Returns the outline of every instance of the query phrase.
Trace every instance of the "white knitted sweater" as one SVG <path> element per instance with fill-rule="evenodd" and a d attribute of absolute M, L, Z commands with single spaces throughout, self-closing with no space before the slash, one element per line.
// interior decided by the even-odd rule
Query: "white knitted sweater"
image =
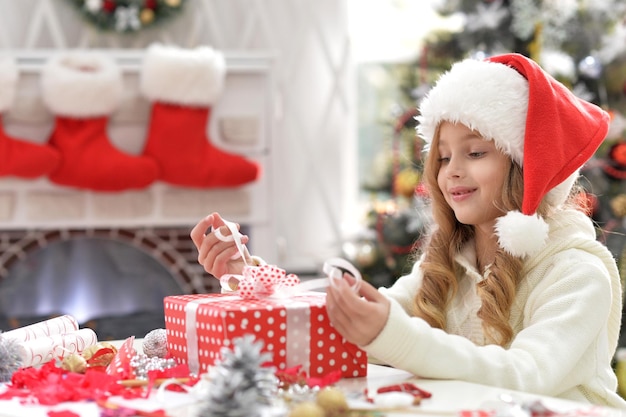
<path fill-rule="evenodd" d="M 619 275 L 612 255 L 602 244 L 596 241 L 594 228 L 589 218 L 576 211 L 566 211 L 550 221 L 550 240 L 545 250 L 525 263 L 523 279 L 510 314 L 515 339 L 506 348 L 485 344 L 480 320 L 475 316 L 480 304 L 474 285 L 483 278 L 476 271 L 474 245 L 469 245 L 455 258 L 465 272 L 459 279 L 459 291 L 451 304 L 445 331 L 431 328 L 424 320 L 410 316 L 414 298 L 423 278 L 418 261 L 410 274 L 401 278 L 391 288 L 379 290 L 392 300 L 390 315 L 381 333 L 368 345 L 363 347 L 371 356 L 392 366 L 403 369 L 422 377 L 461 380 L 613 407 L 626 408 L 626 402 L 616 394 L 617 382 L 611 363 L 617 344 L 621 319 L 622 293 Z"/>

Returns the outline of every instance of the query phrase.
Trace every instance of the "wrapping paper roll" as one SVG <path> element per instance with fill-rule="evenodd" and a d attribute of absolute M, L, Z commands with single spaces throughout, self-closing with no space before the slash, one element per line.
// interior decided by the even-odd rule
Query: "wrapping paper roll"
<path fill-rule="evenodd" d="M 62 359 L 73 353 L 80 353 L 88 347 L 97 344 L 97 337 L 94 331 L 88 328 L 85 328 L 68 333 L 52 335 L 35 339 L 20 343 L 22 349 L 23 367 L 37 366 L 52 360 L 58 359 Z"/>
<path fill-rule="evenodd" d="M 11 338 L 21 342 L 28 342 L 43 337 L 48 337 L 54 335 L 69 333 L 77 331 L 79 327 L 78 323 L 75 318 L 69 315 L 65 315 L 23 327 L 5 332 L 1 332 L 4 338 Z"/>

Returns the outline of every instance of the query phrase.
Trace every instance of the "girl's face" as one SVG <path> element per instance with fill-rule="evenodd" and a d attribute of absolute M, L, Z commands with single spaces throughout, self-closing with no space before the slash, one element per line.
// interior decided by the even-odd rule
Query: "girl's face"
<path fill-rule="evenodd" d="M 492 232 L 496 218 L 504 214 L 500 208 L 501 202 L 502 188 L 509 169 L 510 158 L 498 150 L 492 140 L 485 140 L 476 132 L 461 124 L 453 124 L 449 122 L 442 122 L 439 131 L 439 140 L 437 149 L 440 159 L 440 166 L 437 177 L 438 185 L 448 204 L 454 212 L 455 216 L 460 223 L 474 226 Z"/>

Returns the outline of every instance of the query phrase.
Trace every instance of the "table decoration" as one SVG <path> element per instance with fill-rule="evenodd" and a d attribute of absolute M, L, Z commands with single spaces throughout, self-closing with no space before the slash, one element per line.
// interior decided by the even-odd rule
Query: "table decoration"
<path fill-rule="evenodd" d="M 97 343 L 97 335 L 92 329 L 88 328 L 79 329 L 76 319 L 69 315 L 64 315 L 2 333 L 1 346 L 8 350 L 8 358 L 0 363 L 4 369 L 11 368 L 14 372 L 17 367 L 37 366 L 56 359 L 63 359 L 74 353 L 79 353 Z M 8 371 L 1 380 L 8 380 Z M 19 360 L 15 361 L 16 350 L 19 355 Z"/>

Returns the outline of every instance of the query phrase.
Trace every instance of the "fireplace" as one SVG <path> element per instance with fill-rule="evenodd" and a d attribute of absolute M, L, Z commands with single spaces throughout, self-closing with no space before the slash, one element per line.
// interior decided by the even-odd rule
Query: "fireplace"
<path fill-rule="evenodd" d="M 216 280 L 204 271 L 197 261 L 197 254 L 188 234 L 198 220 L 213 211 L 218 211 L 228 219 L 242 224 L 247 234 L 254 237 L 251 251 L 267 259 L 276 259 L 276 249 L 272 211 L 272 74 L 271 59 L 261 56 L 227 56 L 227 73 L 223 95 L 213 109 L 206 135 L 220 148 L 258 161 L 263 168 L 263 176 L 253 183 L 234 188 L 195 189 L 172 186 L 157 182 L 144 189 L 119 192 L 98 192 L 55 185 L 46 179 L 0 178 L 0 330 L 9 330 L 61 314 L 73 314 L 82 326 L 94 328 L 100 340 L 124 338 L 133 335 L 141 337 L 154 328 L 164 327 L 162 298 L 167 295 L 219 291 Z M 18 55 L 20 78 L 15 106 L 2 118 L 7 134 L 38 143 L 45 143 L 53 127 L 54 119 L 39 97 L 39 77 L 42 66 L 54 51 L 29 51 Z M 143 149 L 150 104 L 137 92 L 142 51 L 122 50 L 105 50 L 122 66 L 125 85 L 125 98 L 119 110 L 111 116 L 108 131 L 113 144 L 128 154 L 138 154 Z"/>
<path fill-rule="evenodd" d="M 119 339 L 134 335 L 142 336 L 150 330 L 164 326 L 162 301 L 164 296 L 176 294 L 218 292 L 217 280 L 205 272 L 197 262 L 197 253 L 190 239 L 188 228 L 110 228 L 106 229 L 77 229 L 38 231 L 19 230 L 0 232 L 0 328 L 6 330 L 18 327 L 61 314 L 71 314 L 84 326 L 93 328 L 101 339 Z"/>

